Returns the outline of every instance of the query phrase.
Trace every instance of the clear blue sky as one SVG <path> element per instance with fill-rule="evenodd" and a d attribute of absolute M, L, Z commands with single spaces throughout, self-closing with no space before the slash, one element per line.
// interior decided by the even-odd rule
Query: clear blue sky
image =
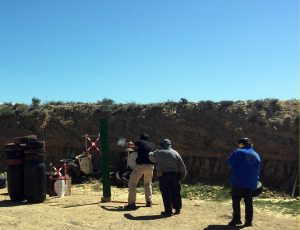
<path fill-rule="evenodd" d="M 108 97 L 119 103 L 137 102 L 142 103 L 163 102 L 168 100 L 177 101 L 184 97 L 190 101 L 210 100 L 214 101 L 231 100 L 252 100 L 269 98 L 286 99 L 299 98 L 299 7 L 298 0 L 139 0 L 0 0 L 0 102 L 21 102 L 30 104 L 33 97 L 39 98 L 43 102 L 54 101 L 96 102 Z"/>

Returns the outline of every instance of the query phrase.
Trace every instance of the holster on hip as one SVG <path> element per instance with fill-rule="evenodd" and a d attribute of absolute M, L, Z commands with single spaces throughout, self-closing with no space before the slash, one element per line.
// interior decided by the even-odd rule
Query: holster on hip
<path fill-rule="evenodd" d="M 163 172 L 159 170 L 157 170 L 157 176 L 159 177 L 163 176 Z"/>

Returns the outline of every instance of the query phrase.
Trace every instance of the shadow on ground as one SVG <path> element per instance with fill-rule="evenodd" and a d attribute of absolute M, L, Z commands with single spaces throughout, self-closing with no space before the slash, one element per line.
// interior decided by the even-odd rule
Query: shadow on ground
<path fill-rule="evenodd" d="M 140 208 L 141 207 L 137 207 L 137 208 L 133 210 L 127 209 L 122 206 L 118 206 L 106 205 L 105 206 L 103 205 L 99 207 L 103 208 L 102 209 L 109 211 L 134 211 Z"/>
<path fill-rule="evenodd" d="M 80 204 L 72 205 L 64 206 L 64 208 L 72 208 L 81 206 L 85 206 L 99 204 L 99 202 L 96 202 L 92 203 Z"/>
<path fill-rule="evenodd" d="M 27 201 L 21 202 L 17 202 L 9 200 L 2 200 L 4 201 L 0 201 L 0 207 L 11 207 L 16 206 L 27 205 L 30 203 L 25 202 Z"/>
<path fill-rule="evenodd" d="M 208 225 L 207 227 L 202 230 L 232 230 L 241 229 L 245 227 L 246 226 L 236 226 L 220 225 Z"/>
<path fill-rule="evenodd" d="M 124 217 L 127 219 L 132 220 L 154 220 L 159 219 L 168 218 L 168 217 L 161 215 L 151 215 L 137 216 L 133 216 L 130 214 L 126 213 L 125 215 L 124 213 Z"/>

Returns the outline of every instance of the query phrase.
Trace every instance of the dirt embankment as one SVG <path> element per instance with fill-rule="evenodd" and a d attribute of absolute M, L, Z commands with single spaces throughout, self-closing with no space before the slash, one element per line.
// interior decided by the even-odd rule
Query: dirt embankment
<path fill-rule="evenodd" d="M 141 132 L 146 131 L 150 134 L 155 143 L 166 137 L 172 140 L 174 149 L 178 150 L 185 160 L 188 170 L 188 180 L 206 180 L 222 182 L 227 181 L 229 170 L 226 164 L 226 158 L 235 147 L 238 139 L 246 136 L 253 139 L 256 150 L 260 153 L 262 160 L 262 171 L 261 180 L 267 185 L 274 188 L 279 188 L 291 192 L 298 171 L 299 129 L 299 112 L 297 100 L 283 101 L 270 99 L 255 101 L 239 101 L 235 102 L 225 101 L 216 103 L 209 101 L 194 103 L 188 103 L 184 101 L 180 103 L 170 102 L 158 104 L 141 105 L 131 104 L 122 105 L 110 104 L 67 104 L 61 103 L 44 105 L 33 107 L 22 105 L 0 105 L 0 149 L 1 153 L 0 166 L 4 167 L 4 159 L 3 144 L 11 142 L 14 137 L 31 134 L 37 134 L 40 139 L 45 139 L 47 151 L 47 162 L 55 162 L 62 158 L 69 158 L 83 152 L 85 147 L 84 134 L 99 134 L 99 119 L 106 117 L 109 121 L 109 145 L 112 162 L 116 162 L 121 148 L 116 145 L 118 138 L 123 137 L 135 140 Z"/>

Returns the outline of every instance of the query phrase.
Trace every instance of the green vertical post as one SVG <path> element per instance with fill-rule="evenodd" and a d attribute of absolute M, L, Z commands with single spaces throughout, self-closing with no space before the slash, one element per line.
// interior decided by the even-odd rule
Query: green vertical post
<path fill-rule="evenodd" d="M 109 154 L 108 135 L 108 122 L 106 118 L 100 120 L 100 136 L 101 142 L 100 140 L 101 146 L 101 153 L 102 157 L 101 164 L 102 182 L 103 186 L 103 197 L 101 198 L 101 202 L 109 202 L 111 199 L 111 185 L 110 181 L 109 162 Z"/>

